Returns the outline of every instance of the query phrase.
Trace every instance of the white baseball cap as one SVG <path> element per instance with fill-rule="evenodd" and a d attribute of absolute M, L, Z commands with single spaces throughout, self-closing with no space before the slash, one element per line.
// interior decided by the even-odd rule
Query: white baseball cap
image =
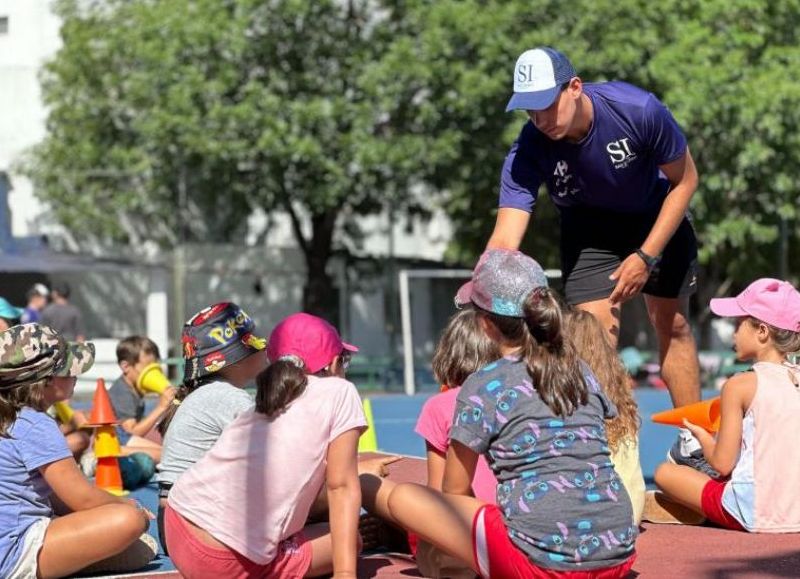
<path fill-rule="evenodd" d="M 523 52 L 517 60 L 514 70 L 514 93 L 506 108 L 506 112 L 514 110 L 532 110 L 536 111 L 546 109 L 552 104 L 559 93 L 561 85 L 568 82 L 577 75 L 568 58 L 560 52 L 550 47 L 540 47 Z"/>

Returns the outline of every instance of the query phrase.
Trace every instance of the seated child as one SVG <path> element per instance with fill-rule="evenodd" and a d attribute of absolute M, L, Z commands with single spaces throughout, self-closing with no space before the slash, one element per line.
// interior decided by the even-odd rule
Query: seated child
<path fill-rule="evenodd" d="M 565 331 L 576 348 L 579 357 L 585 361 L 597 378 L 605 393 L 617 409 L 617 416 L 606 420 L 606 434 L 611 452 L 611 458 L 614 468 L 627 491 L 632 503 L 635 521 L 637 525 L 641 522 L 645 501 L 645 484 L 640 462 L 639 449 L 639 433 L 640 422 L 637 405 L 631 392 L 631 379 L 621 362 L 616 350 L 609 342 L 607 332 L 600 322 L 592 314 L 578 308 L 569 308 L 565 313 Z"/>
<path fill-rule="evenodd" d="M 414 430 L 426 440 L 428 486 L 441 492 L 444 473 L 445 457 L 449 447 L 451 427 L 456 406 L 456 399 L 461 385 L 470 375 L 489 363 L 501 358 L 499 350 L 486 336 L 478 324 L 476 311 L 469 305 L 452 316 L 435 350 L 432 362 L 434 376 L 442 385 L 443 392 L 431 397 L 424 405 Z M 486 502 L 495 502 L 497 482 L 484 458 L 480 456 L 472 486 L 476 497 Z"/>
<path fill-rule="evenodd" d="M 446 453 L 450 445 L 450 432 L 460 386 L 470 375 L 489 363 L 501 358 L 499 350 L 488 338 L 479 326 L 476 311 L 468 305 L 452 316 L 437 345 L 432 362 L 433 372 L 437 381 L 442 384 L 442 392 L 433 396 L 424 405 L 414 430 L 426 440 L 428 487 L 441 492 L 444 475 Z M 474 577 L 475 573 L 467 566 L 424 541 L 420 541 L 417 546 L 416 556 L 420 571 L 427 577 L 434 579 L 441 577 Z M 478 460 L 472 485 L 474 496 L 487 503 L 496 503 L 497 482 L 485 459 L 482 455 Z"/>
<path fill-rule="evenodd" d="M 233 302 L 221 302 L 200 310 L 188 320 L 182 330 L 184 376 L 173 403 L 158 427 L 163 437 L 162 461 L 158 466 L 159 495 L 158 524 L 160 540 L 163 550 L 167 553 L 164 529 L 164 512 L 171 487 L 187 469 L 196 463 L 216 442 L 224 429 L 241 413 L 253 408 L 253 398 L 245 389 L 267 365 L 266 340 L 258 336 L 256 325 L 246 312 Z"/>
<path fill-rule="evenodd" d="M 478 312 L 480 326 L 504 356 L 471 375 L 459 389 L 445 468 L 443 494 L 416 484 L 382 485 L 389 493 L 387 504 L 394 521 L 469 565 L 483 577 L 572 577 L 613 579 L 627 576 L 635 559 L 634 544 L 638 531 L 633 522 L 632 504 L 610 461 L 604 421 L 614 409 L 588 367 L 582 363 L 564 332 L 562 311 L 538 263 L 518 251 L 491 249 L 484 253 L 473 273 L 472 280 L 458 291 L 457 303 L 473 305 Z M 473 498 L 471 486 L 479 454 L 484 456 L 498 480 L 497 506 Z"/>
<path fill-rule="evenodd" d="M 127 500 L 115 496 L 90 484 L 80 471 L 56 423 L 46 412 L 53 403 L 70 399 L 78 376 L 88 370 L 94 362 L 94 346 L 90 344 L 68 343 L 51 328 L 35 324 L 19 325 L 0 333 L 0 482 L 0 577 L 8 579 L 67 576 L 118 553 L 137 543 L 147 528 L 152 515 Z M 156 555 L 154 542 L 148 556 L 135 566 L 143 566 Z"/>
<path fill-rule="evenodd" d="M 255 408 L 244 412 L 225 428 L 216 444 L 178 479 L 169 494 L 165 517 L 166 537 L 171 559 L 184 577 L 305 577 L 333 573 L 334 577 L 355 577 L 358 547 L 358 525 L 361 500 L 357 453 L 358 439 L 367 426 L 357 388 L 343 377 L 355 347 L 343 342 L 335 328 L 320 318 L 301 313 L 289 316 L 276 326 L 269 339 L 267 351 L 271 364 L 258 375 Z M 310 509 L 323 487 L 327 489 L 331 523 L 306 524 Z"/>
<path fill-rule="evenodd" d="M 660 465 L 655 474 L 656 484 L 666 497 L 705 516 L 709 520 L 725 528 L 753 532 L 787 533 L 800 531 L 800 502 L 796 499 L 800 484 L 800 447 L 795 440 L 793 429 L 800 411 L 800 367 L 788 362 L 787 355 L 800 351 L 800 293 L 788 282 L 765 278 L 754 282 L 735 298 L 711 299 L 710 308 L 717 315 L 736 318 L 734 344 L 737 360 L 754 362 L 753 369 L 733 376 L 724 384 L 721 395 L 721 421 L 717 437 L 686 420 L 684 425 L 698 438 L 707 462 L 724 478 L 714 479 L 689 467 L 667 463 Z"/>
<path fill-rule="evenodd" d="M 158 423 L 171 404 L 175 394 L 175 388 L 169 387 L 161 394 L 157 406 L 145 417 L 144 392 L 137 387 L 137 382 L 144 368 L 159 361 L 160 357 L 157 345 L 145 336 L 131 336 L 120 341 L 116 349 L 117 361 L 123 374 L 109 387 L 109 396 L 117 418 L 120 422 L 117 431 L 124 456 L 139 452 L 147 454 L 157 463 L 161 458 L 161 444 L 144 438 Z"/>
<path fill-rule="evenodd" d="M 74 411 L 67 401 L 58 401 L 52 407 L 52 415 L 54 415 L 60 430 L 64 436 L 68 446 L 76 461 L 80 461 L 81 455 L 90 447 L 90 438 L 89 431 L 80 429 L 87 421 L 85 415 L 80 411 Z"/>

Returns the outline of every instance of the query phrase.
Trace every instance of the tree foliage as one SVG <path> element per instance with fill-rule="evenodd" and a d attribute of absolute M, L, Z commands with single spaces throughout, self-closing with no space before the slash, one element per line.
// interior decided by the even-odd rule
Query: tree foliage
<path fill-rule="evenodd" d="M 168 247 L 182 241 L 227 242 L 243 239 L 247 218 L 256 208 L 287 213 L 309 269 L 305 309 L 321 312 L 336 305 L 326 267 L 333 250 L 335 233 L 353 225 L 355 216 L 373 213 L 390 204 L 398 213 L 420 211 L 419 195 L 409 194 L 421 164 L 434 163 L 438 154 L 421 135 L 397 134 L 375 98 L 368 67 L 379 58 L 390 38 L 378 4 L 363 0 L 270 0 L 108 0 L 91 2 L 60 0 L 56 6 L 62 21 L 63 47 L 43 73 L 43 93 L 49 110 L 47 139 L 32 153 L 27 168 L 41 196 L 53 206 L 59 218 L 79 236 L 137 245 L 149 239 Z M 391 122 L 415 122 L 410 118 Z"/>
<path fill-rule="evenodd" d="M 457 227 L 449 258 L 469 265 L 482 249 L 493 225 L 501 160 L 526 118 L 502 112 L 511 90 L 511 71 L 517 55 L 533 45 L 554 45 L 570 55 L 584 81 L 625 80 L 654 92 L 668 105 L 685 130 L 702 179 L 692 207 L 709 289 L 740 285 L 760 275 L 779 275 L 779 232 L 783 223 L 790 246 L 798 237 L 796 166 L 800 166 L 800 86 L 794 74 L 800 64 L 800 53 L 795 40 L 800 0 L 666 0 L 656 3 L 635 0 L 457 0 L 169 0 L 59 0 L 65 46 L 45 71 L 44 94 L 50 111 L 47 140 L 34 152 L 29 168 L 38 190 L 72 229 L 118 241 L 139 242 L 151 236 L 167 246 L 182 238 L 227 241 L 242 237 L 245 218 L 255 207 L 288 212 L 309 266 L 312 308 L 330 281 L 322 274 L 338 233 L 355 224 L 354 218 L 390 206 L 400 213 L 420 210 L 419 196 L 435 193 Z M 544 200 L 526 241 L 528 250 L 549 266 L 558 266 L 556 213 Z M 789 251 L 789 271 L 800 270 L 800 254 Z"/>
<path fill-rule="evenodd" d="M 445 203 L 457 226 L 451 256 L 470 262 L 484 246 L 492 225 L 502 159 L 525 119 L 522 115 L 502 113 L 511 89 L 511 71 L 517 54 L 536 45 L 554 45 L 569 55 L 584 81 L 625 80 L 656 93 L 670 108 L 686 132 L 702 181 L 691 208 L 701 244 L 701 260 L 707 271 L 706 287 L 728 289 L 731 284 L 741 285 L 760 275 L 780 275 L 779 232 L 783 219 L 790 245 L 800 237 L 797 215 L 798 185 L 794 174 L 800 160 L 800 82 L 794 78 L 800 56 L 795 32 L 800 16 L 799 1 L 777 3 L 764 0 L 667 0 L 655 3 L 638 0 L 578 0 L 568 3 L 546 0 L 519 2 L 468 0 L 402 2 L 403 7 L 418 15 L 404 18 L 412 32 L 398 38 L 384 59 L 382 82 L 420 88 L 412 101 L 415 115 L 424 125 L 415 129 L 452 145 L 450 160 L 426 177 L 448 192 Z M 551 265 L 557 265 L 555 214 L 548 206 L 540 208 L 527 240 L 532 253 Z M 800 256 L 797 251 L 789 253 L 789 273 L 800 271 Z"/>

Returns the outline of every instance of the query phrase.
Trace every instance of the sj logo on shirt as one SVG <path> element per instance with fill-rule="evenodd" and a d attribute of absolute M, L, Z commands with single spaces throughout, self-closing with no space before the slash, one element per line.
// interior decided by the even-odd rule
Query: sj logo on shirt
<path fill-rule="evenodd" d="M 631 162 L 637 158 L 637 154 L 630 149 L 629 138 L 623 138 L 607 144 L 606 149 L 609 154 L 610 159 L 616 169 L 626 168 Z"/>

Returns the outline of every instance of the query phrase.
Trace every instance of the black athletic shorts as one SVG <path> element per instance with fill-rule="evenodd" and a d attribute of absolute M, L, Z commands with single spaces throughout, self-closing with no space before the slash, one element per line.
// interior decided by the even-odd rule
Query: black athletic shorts
<path fill-rule="evenodd" d="M 561 210 L 561 260 L 565 300 L 573 305 L 609 297 L 617 283 L 608 278 L 621 262 L 641 247 L 657 218 L 658 212 L 628 214 L 588 208 L 573 208 Z M 641 292 L 656 297 L 675 298 L 691 295 L 697 288 L 697 240 L 689 217 L 685 217 L 665 248 L 659 263 L 652 271 Z"/>

